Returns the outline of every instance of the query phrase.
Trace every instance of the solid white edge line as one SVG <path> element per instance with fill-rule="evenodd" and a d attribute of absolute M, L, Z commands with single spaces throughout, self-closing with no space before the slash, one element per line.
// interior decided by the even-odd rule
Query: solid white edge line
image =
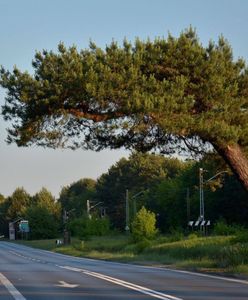
<path fill-rule="evenodd" d="M 108 261 L 100 260 L 89 258 L 76 257 L 64 254 L 53 252 L 46 250 L 35 249 L 41 252 L 45 252 L 54 254 L 56 256 L 60 256 L 64 257 L 73 258 L 77 260 L 83 260 L 97 262 L 107 263 L 115 265 L 129 266 L 134 267 L 146 269 L 158 270 L 163 271 L 169 271 L 177 273 L 188 274 L 188 275 L 204 277 L 231 282 L 244 284 L 248 285 L 248 280 L 237 279 L 233 278 L 223 277 L 224 276 L 206 274 L 195 272 L 190 271 L 173 269 L 165 267 L 146 266 L 142 265 L 138 265 L 127 263 L 114 262 Z"/>
<path fill-rule="evenodd" d="M 6 287 L 9 292 L 14 298 L 16 300 L 25 300 L 27 299 L 23 297 L 23 296 L 15 287 L 1 272 L 0 275 L 0 280 L 5 287 Z"/>
<path fill-rule="evenodd" d="M 194 276 L 206 277 L 207 278 L 216 279 L 231 282 L 245 284 L 247 285 L 248 283 L 248 281 L 246 280 L 232 278 L 224 277 L 216 275 L 205 274 L 201 273 L 193 272 L 184 270 L 180 270 L 158 267 L 149 267 L 149 266 L 146 268 L 151 268 L 157 270 L 166 270 L 177 273 L 186 274 Z"/>
<path fill-rule="evenodd" d="M 76 260 L 82 260 L 98 262 L 107 263 L 115 265 L 121 265 L 134 267 L 138 268 L 149 269 L 164 271 L 169 271 L 177 273 L 188 274 L 188 275 L 204 277 L 214 279 L 220 280 L 237 283 L 248 285 L 248 280 L 237 279 L 233 278 L 223 277 L 224 276 L 206 274 L 195 272 L 190 271 L 173 269 L 164 267 L 146 266 L 142 265 L 138 265 L 127 263 L 114 262 L 95 259 L 89 258 L 76 257 L 64 254 L 54 252 L 46 250 L 38 249 L 22 245 L 20 246 L 22 247 L 31 249 L 41 253 L 44 252 L 52 254 L 55 256 L 60 256 L 65 257 L 72 258 Z M 9 243 L 7 242 L 2 242 L 5 243 Z"/>

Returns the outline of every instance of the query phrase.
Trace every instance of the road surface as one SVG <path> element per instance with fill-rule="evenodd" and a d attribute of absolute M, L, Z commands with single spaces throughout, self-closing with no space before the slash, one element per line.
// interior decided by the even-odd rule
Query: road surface
<path fill-rule="evenodd" d="M 248 300 L 248 281 L 241 280 L 167 269 L 166 268 L 146 267 L 127 264 L 115 263 L 81 258 L 77 258 L 1 241 L 0 244 L 0 300 L 7 300 L 13 299 L 18 300 L 55 300 L 71 299 L 108 300 L 125 300 L 129 299 L 138 300 L 150 300 L 154 299 L 173 300 Z"/>

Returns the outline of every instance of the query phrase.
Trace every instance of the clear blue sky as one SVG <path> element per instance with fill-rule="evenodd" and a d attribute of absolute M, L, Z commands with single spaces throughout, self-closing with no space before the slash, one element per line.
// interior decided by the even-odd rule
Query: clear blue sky
<path fill-rule="evenodd" d="M 176 36 L 183 30 L 191 25 L 195 27 L 202 43 L 206 45 L 210 39 L 216 41 L 221 33 L 229 40 L 233 48 L 235 58 L 242 57 L 248 60 L 248 0 L 242 0 L 104 0 L 0 0 L 0 64 L 9 70 L 16 64 L 20 69 L 32 72 L 31 61 L 36 50 L 46 49 L 54 51 L 61 40 L 67 45 L 75 44 L 79 48 L 86 48 L 91 38 L 98 45 L 103 47 L 114 39 L 121 42 L 124 37 L 132 41 L 137 37 L 144 39 L 148 37 L 152 39 L 158 36 L 166 36 L 169 31 Z M 18 148 L 14 145 L 8 146 L 4 141 L 6 137 L 5 129 L 7 125 L 0 118 L 0 192 L 6 196 L 11 194 L 17 186 L 22 186 L 33 195 L 43 186 L 47 187 L 53 194 L 57 196 L 62 186 L 84 177 L 97 178 L 121 157 L 129 154 L 124 151 L 105 151 L 98 153 L 80 150 L 74 151 L 53 150 L 34 147 L 30 148 Z M 0 89 L 0 106 L 4 103 L 4 90 Z"/>

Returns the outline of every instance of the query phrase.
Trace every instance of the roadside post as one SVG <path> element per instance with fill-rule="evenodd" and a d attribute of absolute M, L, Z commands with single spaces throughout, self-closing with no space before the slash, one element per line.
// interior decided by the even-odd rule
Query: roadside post
<path fill-rule="evenodd" d="M 64 208 L 63 215 L 63 222 L 64 226 L 63 235 L 63 244 L 66 245 L 70 244 L 71 241 L 70 236 L 70 232 L 67 230 L 66 225 L 67 221 L 69 217 L 69 212 L 65 209 Z"/>
<path fill-rule="evenodd" d="M 10 222 L 9 225 L 9 240 L 15 240 L 16 236 L 15 238 L 15 224 L 14 226 L 15 223 L 14 222 Z"/>
<path fill-rule="evenodd" d="M 130 232 L 129 221 L 129 192 L 127 188 L 126 193 L 126 199 L 125 203 L 126 219 L 125 230 L 127 234 Z"/>

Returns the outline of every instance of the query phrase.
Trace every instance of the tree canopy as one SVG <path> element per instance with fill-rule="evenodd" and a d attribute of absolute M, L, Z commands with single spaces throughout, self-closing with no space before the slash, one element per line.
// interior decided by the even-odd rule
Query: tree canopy
<path fill-rule="evenodd" d="M 24 217 L 26 213 L 27 208 L 28 208 L 32 201 L 32 199 L 30 195 L 26 192 L 24 188 L 16 188 L 12 195 L 7 198 L 6 200 L 7 204 L 6 202 L 8 208 L 6 214 L 8 219 L 12 221 L 17 218 L 20 217 Z"/>
<path fill-rule="evenodd" d="M 58 52 L 48 51 L 37 52 L 33 61 L 34 74 L 23 72 L 16 68 L 11 72 L 2 68 L 0 83 L 7 91 L 6 101 L 2 111 L 4 118 L 11 121 L 12 126 L 8 131 L 8 142 L 14 142 L 21 147 L 33 144 L 51 147 L 64 147 L 92 149 L 99 150 L 107 147 L 112 148 L 126 147 L 144 151 L 156 149 L 163 153 L 171 153 L 188 149 L 199 153 L 211 145 L 225 160 L 243 184 L 248 190 L 248 163 L 246 151 L 248 146 L 248 69 L 243 59 L 234 60 L 231 47 L 224 38 L 220 37 L 217 43 L 211 41 L 205 48 L 200 42 L 194 30 L 190 27 L 177 38 L 171 36 L 144 41 L 137 39 L 133 44 L 125 40 L 121 46 L 114 42 L 102 49 L 91 43 L 89 49 L 78 51 L 76 47 L 67 48 L 61 43 L 58 47 Z"/>
<path fill-rule="evenodd" d="M 55 198 L 54 197 L 50 191 L 43 187 L 40 191 L 33 196 L 32 205 L 38 207 L 47 209 L 49 212 L 58 218 L 60 217 L 61 206 L 60 203 L 56 202 Z"/>
<path fill-rule="evenodd" d="M 106 207 L 106 211 L 112 223 L 119 228 L 124 228 L 125 216 L 125 207 L 126 189 L 130 190 L 129 191 L 131 215 L 135 214 L 134 201 L 132 197 L 138 194 L 137 203 L 138 203 L 137 208 L 141 208 L 143 195 L 147 192 L 148 189 L 155 189 L 158 184 L 170 178 L 176 177 L 186 166 L 186 164 L 175 158 L 170 159 L 159 155 L 144 153 L 133 153 L 128 159 L 124 158 L 120 159 L 117 163 L 109 168 L 108 172 L 103 174 L 98 178 L 96 186 L 96 193 L 95 197 L 97 201 L 103 202 Z"/>
<path fill-rule="evenodd" d="M 87 200 L 92 200 L 93 197 L 94 199 L 96 181 L 92 179 L 88 178 L 78 180 L 78 181 L 71 184 L 69 186 L 63 187 L 60 193 L 60 196 L 58 200 L 64 210 L 68 211 L 73 210 L 73 215 L 77 216 L 78 217 L 82 216 L 87 210 Z"/>

